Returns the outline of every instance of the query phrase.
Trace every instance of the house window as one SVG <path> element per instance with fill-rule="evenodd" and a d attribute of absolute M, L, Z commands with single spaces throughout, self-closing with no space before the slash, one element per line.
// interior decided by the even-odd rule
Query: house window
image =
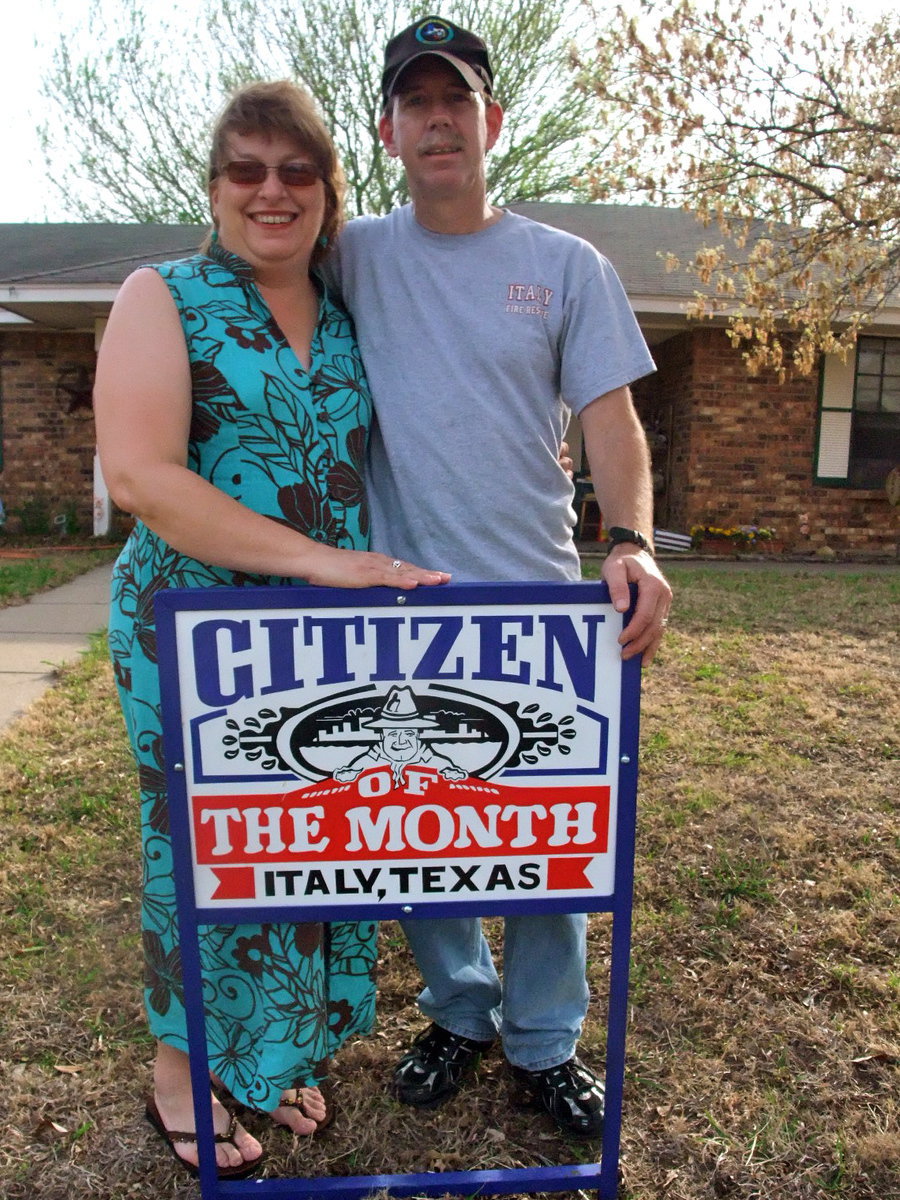
<path fill-rule="evenodd" d="M 900 338 L 864 336 L 859 339 L 855 359 L 844 363 L 836 356 L 828 356 L 822 366 L 818 442 L 816 457 L 816 483 L 865 489 L 882 488 L 890 470 L 900 462 Z"/>

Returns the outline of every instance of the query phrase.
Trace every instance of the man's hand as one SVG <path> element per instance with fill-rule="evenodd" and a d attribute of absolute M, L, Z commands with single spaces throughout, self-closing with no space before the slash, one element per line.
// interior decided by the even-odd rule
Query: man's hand
<path fill-rule="evenodd" d="M 625 612 L 630 604 L 629 583 L 637 583 L 638 596 L 634 614 L 618 638 L 623 647 L 622 657 L 626 660 L 640 654 L 642 666 L 646 667 L 652 662 L 664 634 L 672 601 L 672 591 L 652 555 L 635 546 L 621 544 L 612 548 L 604 561 L 602 576 L 609 588 L 612 603 L 617 612 Z"/>

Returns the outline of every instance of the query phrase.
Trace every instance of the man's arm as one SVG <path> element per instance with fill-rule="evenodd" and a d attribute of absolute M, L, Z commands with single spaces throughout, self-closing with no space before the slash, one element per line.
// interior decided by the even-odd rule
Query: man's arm
<path fill-rule="evenodd" d="M 649 455 L 644 432 L 633 406 L 629 388 L 621 387 L 599 397 L 586 406 L 579 415 L 594 489 L 606 529 L 617 526 L 639 531 L 652 541 L 652 486 Z M 609 588 L 612 602 L 617 611 L 624 612 L 630 603 L 628 583 L 638 584 L 638 598 L 634 614 L 618 639 L 623 646 L 623 659 L 641 655 L 644 667 L 651 662 L 662 639 L 672 600 L 671 589 L 652 556 L 637 545 L 625 543 L 612 547 L 604 563 L 602 574 Z"/>

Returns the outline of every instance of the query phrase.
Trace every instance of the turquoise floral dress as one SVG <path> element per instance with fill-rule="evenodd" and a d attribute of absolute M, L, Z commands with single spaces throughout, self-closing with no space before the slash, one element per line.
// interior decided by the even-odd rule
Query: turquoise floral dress
<path fill-rule="evenodd" d="M 194 401 L 187 462 L 193 470 L 252 509 L 324 543 L 349 548 L 367 548 L 368 522 L 362 465 L 371 417 L 370 395 L 349 317 L 323 295 L 309 373 L 301 366 L 256 289 L 249 265 L 214 243 L 209 254 L 156 266 L 178 308 L 189 353 Z M 277 1107 L 283 1089 L 323 1079 L 328 1059 L 347 1037 L 369 1031 L 374 1015 L 375 923 L 334 922 L 327 925 L 284 923 L 201 929 L 210 1065 L 236 1099 L 265 1111 Z M 114 568 L 109 638 L 117 685 L 139 772 L 142 809 L 145 998 L 151 1031 L 157 1038 L 186 1050 L 187 1044 L 163 758 L 153 597 L 161 588 L 174 587 L 260 586 L 301 582 L 250 575 L 212 566 L 182 555 L 138 521 Z"/>

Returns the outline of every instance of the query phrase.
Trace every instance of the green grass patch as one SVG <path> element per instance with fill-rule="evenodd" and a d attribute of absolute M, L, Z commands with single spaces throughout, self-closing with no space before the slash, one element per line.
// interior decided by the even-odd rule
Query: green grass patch
<path fill-rule="evenodd" d="M 119 549 L 106 547 L 101 549 L 62 552 L 54 554 L 50 552 L 40 557 L 16 559 L 0 559 L 0 607 L 25 600 L 31 596 L 68 582 L 94 567 L 113 561 Z"/>
<path fill-rule="evenodd" d="M 831 629 L 863 635 L 896 628 L 896 613 L 900 604 L 900 572 L 853 570 L 773 562 L 752 568 L 712 567 L 667 561 L 661 565 L 676 594 L 671 615 L 671 627 L 698 633 L 791 633 Z M 582 568 L 585 579 L 599 579 L 603 562 L 589 559 Z"/>

